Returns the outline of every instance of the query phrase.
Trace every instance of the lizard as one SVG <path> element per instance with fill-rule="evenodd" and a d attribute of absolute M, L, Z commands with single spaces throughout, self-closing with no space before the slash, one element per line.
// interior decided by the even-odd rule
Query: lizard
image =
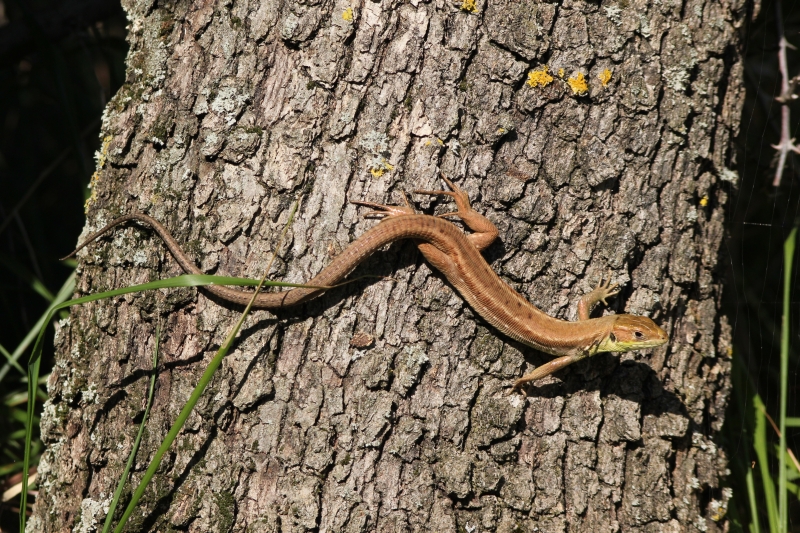
<path fill-rule="evenodd" d="M 401 239 L 412 239 L 426 260 L 439 271 L 481 317 L 506 336 L 557 358 L 535 369 L 515 381 L 509 392 L 523 391 L 523 385 L 547 376 L 575 362 L 602 352 L 624 352 L 663 345 L 668 341 L 668 334 L 649 317 L 627 314 L 613 314 L 590 319 L 591 310 L 600 302 L 607 304 L 606 299 L 619 293 L 618 285 L 601 280 L 594 290 L 582 296 L 577 305 L 578 321 L 568 321 L 551 317 L 536 307 L 499 277 L 480 253 L 497 239 L 499 232 L 492 222 L 472 208 L 467 193 L 443 176 L 450 190 L 416 190 L 418 194 L 449 196 L 455 201 L 457 211 L 435 216 L 416 213 L 406 200 L 406 206 L 388 205 L 359 201 L 351 203 L 373 209 L 363 215 L 368 218 L 382 218 L 381 222 L 366 232 L 347 247 L 306 284 L 316 286 L 285 291 L 257 294 L 253 307 L 272 310 L 300 304 L 319 295 L 328 287 L 341 281 L 358 265 L 383 246 Z M 145 214 L 135 212 L 115 218 L 103 228 L 87 237 L 66 259 L 71 257 L 118 225 L 131 221 L 145 223 L 155 230 L 184 271 L 191 274 L 203 274 L 161 222 Z M 245 290 L 212 285 L 204 289 L 226 302 L 245 306 L 253 295 Z M 459 218 L 472 233 L 466 234 L 446 218 Z"/>

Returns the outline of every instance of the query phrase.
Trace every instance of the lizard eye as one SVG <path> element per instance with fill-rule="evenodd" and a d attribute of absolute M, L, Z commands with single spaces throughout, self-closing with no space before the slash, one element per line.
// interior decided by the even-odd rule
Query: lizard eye
<path fill-rule="evenodd" d="M 634 335 L 637 339 L 642 339 L 645 337 L 643 333 L 640 331 L 636 331 L 635 330 Z"/>
<path fill-rule="evenodd" d="M 616 336 L 613 332 L 609 334 L 609 338 L 612 343 L 616 343 L 617 339 L 616 340 Z"/>

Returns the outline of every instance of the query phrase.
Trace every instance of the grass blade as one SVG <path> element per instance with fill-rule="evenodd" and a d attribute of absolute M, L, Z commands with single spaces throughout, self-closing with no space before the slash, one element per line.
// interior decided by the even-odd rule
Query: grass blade
<path fill-rule="evenodd" d="M 54 302 L 11 355 L 11 359 L 0 371 L 0 382 L 4 378 L 13 363 L 17 361 L 40 331 L 43 325 L 50 322 L 53 312 L 69 306 L 140 291 L 166 288 L 189 287 L 212 285 L 257 286 L 260 281 L 254 279 L 207 275 L 192 275 L 183 275 L 134 286 L 112 290 L 72 300 L 65 302 L 66 298 L 75 290 L 74 275 L 70 276 L 58 293 Z M 332 288 L 327 286 L 316 286 L 281 282 L 265 281 L 264 286 L 299 288 L 315 288 L 325 290 Z"/>
<path fill-rule="evenodd" d="M 786 460 L 786 424 L 787 392 L 789 377 L 788 367 L 789 353 L 789 327 L 791 279 L 797 229 L 795 227 L 790 233 L 784 244 L 784 272 L 783 309 L 781 329 L 780 368 L 780 400 L 779 423 L 780 434 L 779 443 L 779 479 L 778 484 L 780 532 L 785 533 L 788 527 L 787 481 Z"/>
<path fill-rule="evenodd" d="M 731 381 L 734 393 L 731 397 L 731 409 L 727 415 L 724 428 L 727 434 L 726 439 L 728 443 L 738 442 L 742 439 L 749 441 L 754 441 L 754 428 L 755 420 L 749 416 L 751 407 L 749 405 L 752 400 L 752 391 L 755 387 L 745 366 L 747 361 L 736 352 L 732 357 Z M 740 531 L 744 530 L 743 524 L 746 523 L 750 533 L 761 533 L 759 510 L 761 500 L 756 492 L 754 471 L 756 462 L 752 460 L 749 446 L 745 446 L 740 449 L 740 453 L 731 454 L 730 465 L 732 470 L 742 482 L 746 488 L 747 504 L 749 512 L 749 522 L 745 522 L 744 513 L 740 513 Z M 744 510 L 744 506 L 733 505 L 730 509 L 736 512 Z M 734 498 L 739 498 L 738 492 L 734 492 Z M 732 524 L 732 531 L 737 529 Z"/>
<path fill-rule="evenodd" d="M 13 357 L 11 353 L 0 344 L 0 352 L 6 359 L 8 364 L 12 366 L 20 372 L 22 376 L 27 375 L 25 371 Z"/>
<path fill-rule="evenodd" d="M 186 403 L 153 457 L 117 526 L 114 530 L 115 533 L 121 532 L 159 466 L 163 457 L 169 449 L 190 415 L 199 399 L 230 348 L 233 340 L 240 328 L 245 314 L 237 323 L 223 346 L 219 349 L 201 377 Z"/>
<path fill-rule="evenodd" d="M 116 487 L 106 518 L 102 531 L 102 533 L 109 533 L 112 524 L 115 511 L 121 495 L 130 473 L 144 433 L 146 423 L 149 417 L 149 413 L 152 406 L 157 375 L 158 360 L 160 337 L 160 326 L 156 331 L 156 339 L 153 357 L 153 365 L 148 394 L 148 399 L 145 411 L 136 437 L 124 470 Z"/>
<path fill-rule="evenodd" d="M 779 516 L 774 484 L 770 473 L 768 455 L 766 410 L 760 396 L 756 394 L 753 398 L 755 422 L 754 439 L 754 447 L 756 454 L 763 486 L 766 511 L 771 532 L 778 533 Z"/>
<path fill-rule="evenodd" d="M 751 533 L 761 533 L 760 526 L 760 521 L 758 515 L 757 499 L 756 495 L 752 469 L 748 469 L 745 475 L 746 485 L 751 517 L 750 527 L 749 528 Z"/>

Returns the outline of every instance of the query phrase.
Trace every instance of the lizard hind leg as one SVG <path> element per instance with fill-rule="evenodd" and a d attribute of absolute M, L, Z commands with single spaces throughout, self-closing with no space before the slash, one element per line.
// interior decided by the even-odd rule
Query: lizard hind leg
<path fill-rule="evenodd" d="M 449 196 L 453 198 L 458 209 L 457 211 L 438 215 L 440 218 L 455 217 L 459 218 L 473 233 L 467 235 L 467 239 L 480 251 L 484 250 L 496 240 L 499 233 L 497 227 L 488 219 L 474 210 L 471 206 L 468 194 L 443 175 L 442 178 L 452 191 L 438 190 L 415 190 L 413 193 L 437 196 Z"/>

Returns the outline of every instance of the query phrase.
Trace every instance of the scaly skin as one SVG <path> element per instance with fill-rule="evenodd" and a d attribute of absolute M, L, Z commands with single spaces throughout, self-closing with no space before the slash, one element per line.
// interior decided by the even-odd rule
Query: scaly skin
<path fill-rule="evenodd" d="M 383 217 L 383 221 L 358 238 L 307 284 L 327 287 L 339 283 L 359 264 L 383 246 L 401 239 L 413 239 L 427 260 L 440 271 L 476 312 L 502 333 L 529 346 L 559 357 L 517 380 L 510 391 L 519 390 L 526 383 L 539 379 L 580 359 L 602 352 L 621 352 L 662 345 L 668 341 L 667 334 L 647 317 L 623 314 L 590 319 L 589 314 L 594 305 L 617 293 L 616 286 L 606 282 L 582 297 L 578 305 L 579 322 L 571 322 L 553 318 L 542 312 L 499 278 L 480 253 L 496 239 L 499 231 L 490 221 L 472 209 L 466 193 L 445 179 L 452 191 L 415 191 L 422 194 L 449 195 L 455 200 L 459 211 L 437 217 L 417 214 L 408 206 L 387 206 L 362 202 L 353 202 L 373 208 L 366 216 Z M 73 252 L 70 257 L 117 225 L 133 220 L 145 223 L 153 228 L 163 240 L 184 271 L 193 274 L 202 274 L 165 227 L 156 220 L 142 213 L 132 213 L 116 219 L 92 235 Z M 267 309 L 278 309 L 299 304 L 320 295 L 322 289 L 297 288 L 275 293 L 259 293 L 253 307 Z M 244 290 L 218 286 L 207 286 L 203 288 L 223 300 L 245 306 L 253 294 Z M 446 220 L 446 216 L 458 216 L 473 233 L 468 235 Z"/>

